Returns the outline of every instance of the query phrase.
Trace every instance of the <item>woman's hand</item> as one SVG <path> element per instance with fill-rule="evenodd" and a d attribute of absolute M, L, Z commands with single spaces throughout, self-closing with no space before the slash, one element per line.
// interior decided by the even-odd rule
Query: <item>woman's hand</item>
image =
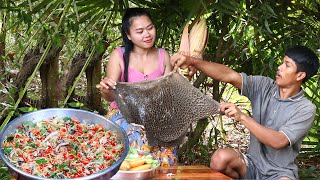
<path fill-rule="evenodd" d="M 106 77 L 100 81 L 100 85 L 101 85 L 103 90 L 103 88 L 108 89 L 115 89 L 116 87 L 115 88 L 116 83 L 113 79 Z"/>
<path fill-rule="evenodd" d="M 108 100 L 109 101 L 113 101 L 113 99 L 112 95 L 111 90 L 117 88 L 115 87 L 116 83 L 116 82 L 110 78 L 106 77 L 100 81 L 100 84 L 96 85 L 96 87 L 101 93 L 103 97 L 104 98 Z"/>

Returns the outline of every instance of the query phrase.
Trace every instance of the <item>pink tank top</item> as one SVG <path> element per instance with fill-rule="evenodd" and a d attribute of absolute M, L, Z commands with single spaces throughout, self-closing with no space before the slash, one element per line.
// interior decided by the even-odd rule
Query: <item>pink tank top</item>
<path fill-rule="evenodd" d="M 165 52 L 163 48 L 159 48 L 158 51 L 158 68 L 154 71 L 148 74 L 144 74 L 139 71 L 134 69 L 130 67 L 128 67 L 128 82 L 141 82 L 141 81 L 153 79 L 163 76 L 165 71 L 164 65 L 165 55 L 164 51 Z M 123 52 L 121 47 L 118 47 L 117 50 L 122 60 L 120 64 L 122 72 L 121 77 L 121 82 L 124 82 L 124 65 Z M 118 108 L 118 107 L 115 101 L 114 101 L 109 105 L 113 108 Z"/>

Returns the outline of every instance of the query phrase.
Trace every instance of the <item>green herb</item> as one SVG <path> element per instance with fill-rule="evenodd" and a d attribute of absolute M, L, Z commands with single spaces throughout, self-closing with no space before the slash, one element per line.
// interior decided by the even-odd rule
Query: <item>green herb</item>
<path fill-rule="evenodd" d="M 27 128 L 31 127 L 31 128 L 36 126 L 35 123 L 34 123 L 30 121 L 26 121 L 22 123 L 23 127 Z"/>
<path fill-rule="evenodd" d="M 25 132 L 21 129 L 18 129 L 17 133 L 22 134 Z"/>
<path fill-rule="evenodd" d="M 115 160 L 110 160 L 110 164 L 114 164 L 115 162 Z"/>
<path fill-rule="evenodd" d="M 65 122 L 66 122 L 73 120 L 69 117 L 64 117 L 63 120 Z"/>
<path fill-rule="evenodd" d="M 51 172 L 49 177 L 52 178 L 56 178 L 57 177 L 57 173 L 55 172 Z"/>
<path fill-rule="evenodd" d="M 48 133 L 47 130 L 48 129 L 42 128 L 40 130 L 41 135 L 44 135 Z"/>
<path fill-rule="evenodd" d="M 74 150 L 78 150 L 79 148 L 78 144 L 74 142 L 73 141 L 70 145 L 72 149 L 73 148 Z"/>
<path fill-rule="evenodd" d="M 37 148 L 38 146 L 33 142 L 29 142 L 28 145 L 33 148 Z"/>
<path fill-rule="evenodd" d="M 8 136 L 10 137 L 7 137 L 6 141 L 9 142 L 10 142 L 15 138 L 12 136 Z"/>
<path fill-rule="evenodd" d="M 63 169 L 69 165 L 65 162 L 63 163 L 58 165 L 58 169 L 61 169 L 59 170 Z"/>
<path fill-rule="evenodd" d="M 40 165 L 41 164 L 46 164 L 48 162 L 44 159 L 39 159 L 35 161 L 37 162 L 36 163 Z"/>
<path fill-rule="evenodd" d="M 21 144 L 18 139 L 15 143 L 15 147 L 20 147 L 21 145 Z"/>
<path fill-rule="evenodd" d="M 10 154 L 13 149 L 13 147 L 11 146 L 7 146 L 3 148 L 3 150 L 4 154 L 9 155 L 10 155 Z"/>
<path fill-rule="evenodd" d="M 77 151 L 73 150 L 72 149 L 71 154 L 76 155 L 77 153 Z"/>

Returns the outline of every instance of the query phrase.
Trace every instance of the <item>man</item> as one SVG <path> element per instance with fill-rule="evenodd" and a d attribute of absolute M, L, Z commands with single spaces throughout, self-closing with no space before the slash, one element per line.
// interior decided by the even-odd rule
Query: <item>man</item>
<path fill-rule="evenodd" d="M 301 143 L 311 127 L 316 113 L 316 108 L 311 102 L 304 97 L 304 92 L 301 88 L 301 84 L 305 82 L 311 77 L 316 74 L 319 67 L 319 60 L 313 51 L 306 47 L 302 46 L 288 48 L 282 62 L 278 69 L 275 81 L 267 77 L 261 76 L 249 76 L 244 73 L 238 73 L 224 65 L 198 59 L 180 54 L 176 54 L 171 58 L 171 62 L 175 70 L 179 67 L 184 68 L 192 65 L 212 78 L 223 82 L 230 83 L 239 89 L 242 95 L 247 96 L 251 102 L 253 116 L 251 117 L 244 113 L 235 105 L 231 103 L 222 103 L 220 106 L 220 111 L 229 117 L 243 124 L 250 132 L 250 144 L 247 156 L 234 149 L 228 148 L 217 149 L 211 158 L 210 167 L 215 170 L 219 171 L 235 179 L 298 179 L 298 169 L 294 162 L 300 150 Z"/>

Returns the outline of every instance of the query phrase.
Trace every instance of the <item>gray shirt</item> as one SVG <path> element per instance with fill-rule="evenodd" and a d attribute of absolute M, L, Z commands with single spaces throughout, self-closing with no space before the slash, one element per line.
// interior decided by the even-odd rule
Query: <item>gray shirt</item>
<path fill-rule="evenodd" d="M 261 173 L 265 179 L 271 178 L 272 179 L 284 176 L 290 177 L 292 179 L 298 179 L 298 169 L 294 162 L 295 158 L 298 156 L 302 142 L 312 125 L 316 112 L 316 108 L 308 99 L 304 97 L 304 91 L 302 90 L 297 94 L 287 99 L 281 99 L 279 95 L 279 89 L 275 81 L 267 77 L 259 76 L 248 76 L 243 73 L 241 73 L 243 81 L 241 94 L 246 96 L 250 99 L 252 108 L 253 118 L 260 124 L 264 126 L 284 133 L 288 139 L 290 144 L 286 147 L 280 150 L 277 150 L 265 145 L 258 141 L 256 137 L 252 134 L 250 134 L 250 143 L 248 151 L 248 155 Z"/>

